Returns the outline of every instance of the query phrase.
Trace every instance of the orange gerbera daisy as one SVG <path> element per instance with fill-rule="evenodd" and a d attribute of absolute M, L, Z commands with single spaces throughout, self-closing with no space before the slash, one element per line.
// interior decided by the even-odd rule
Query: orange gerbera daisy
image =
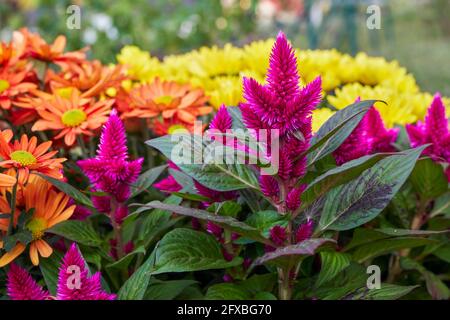
<path fill-rule="evenodd" d="M 53 250 L 47 242 L 43 239 L 46 231 L 55 225 L 70 218 L 75 209 L 76 205 L 68 206 L 69 197 L 62 192 L 58 192 L 52 189 L 48 191 L 48 185 L 45 183 L 29 183 L 24 191 L 25 205 L 25 209 L 28 213 L 32 209 L 34 209 L 32 217 L 24 227 L 32 233 L 32 240 L 29 247 L 29 253 L 31 261 L 34 265 L 39 265 L 39 256 L 48 257 L 52 254 Z M 12 250 L 3 255 L 0 259 L 0 267 L 7 265 L 23 252 L 27 248 L 24 244 L 19 242 Z"/>
<path fill-rule="evenodd" d="M 156 135 L 161 136 L 169 134 L 173 134 L 174 132 L 178 132 L 182 131 L 189 132 L 193 133 L 195 128 L 195 124 L 187 123 L 180 120 L 176 116 L 167 119 L 157 120 L 155 119 L 151 125 L 151 128 Z M 202 133 L 206 124 L 200 129 Z"/>
<path fill-rule="evenodd" d="M 203 89 L 193 89 L 189 84 L 180 84 L 170 81 L 160 81 L 157 77 L 152 84 L 139 86 L 130 91 L 131 109 L 121 114 L 125 118 L 135 117 L 142 118 L 153 118 L 161 115 L 163 119 L 171 118 L 175 116 L 180 120 L 189 124 L 193 124 L 198 116 L 204 115 L 211 112 L 212 108 L 205 105 L 208 99 L 204 94 Z"/>
<path fill-rule="evenodd" d="M 81 98 L 79 90 L 73 89 L 69 100 L 58 95 L 54 95 L 51 100 L 44 99 L 40 99 L 40 107 L 36 109 L 41 119 L 32 126 L 32 131 L 49 130 L 61 130 L 54 138 L 57 139 L 64 137 L 64 141 L 67 146 L 73 145 L 77 135 L 84 135 L 93 136 L 92 131 L 102 126 L 107 120 L 114 100 L 106 100 L 95 102 L 91 99 Z"/>
<path fill-rule="evenodd" d="M 5 69 L 0 72 L 0 108 L 5 109 L 10 109 L 12 103 L 18 95 L 29 92 L 30 90 L 34 89 L 38 86 L 33 83 L 24 81 L 27 75 L 28 71 L 16 72 L 9 71 Z"/>
<path fill-rule="evenodd" d="M 53 142 L 48 141 L 38 145 L 36 136 L 29 139 L 24 133 L 20 140 L 16 140 L 11 143 L 12 133 L 8 129 L 0 135 L 0 157 L 4 160 L 0 162 L 0 167 L 7 168 L 16 168 L 18 171 L 18 180 L 20 184 L 25 184 L 28 180 L 30 172 L 38 172 L 57 179 L 62 179 L 62 163 L 67 159 L 63 158 L 51 158 L 58 153 L 54 151 L 47 152 Z"/>
<path fill-rule="evenodd" d="M 76 88 L 82 92 L 82 97 L 96 97 L 110 88 L 118 88 L 122 82 L 126 77 L 122 70 L 122 66 L 119 65 L 112 67 L 103 66 L 100 61 L 95 60 L 93 61 L 84 61 L 81 63 L 71 63 L 66 65 L 60 73 L 56 73 L 50 70 L 47 75 L 47 82 L 48 80 L 53 92 L 55 89 Z"/>
<path fill-rule="evenodd" d="M 87 48 L 78 51 L 63 53 L 66 45 L 66 40 L 65 36 L 59 35 L 52 44 L 47 44 L 46 42 L 39 34 L 30 32 L 25 28 L 24 28 L 19 31 L 21 32 L 25 38 L 26 46 L 26 54 L 31 57 L 35 59 L 47 62 L 55 62 L 53 63 L 72 61 L 78 61 L 86 59 L 85 50 L 86 52 Z"/>
<path fill-rule="evenodd" d="M 0 172 L 0 189 L 3 188 L 8 188 L 14 186 L 16 183 L 16 178 L 6 174 L 1 174 Z"/>

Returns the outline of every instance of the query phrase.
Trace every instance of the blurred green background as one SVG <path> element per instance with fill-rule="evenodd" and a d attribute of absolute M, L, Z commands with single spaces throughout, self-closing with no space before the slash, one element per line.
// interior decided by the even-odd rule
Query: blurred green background
<path fill-rule="evenodd" d="M 69 49 L 77 49 L 88 45 L 92 48 L 90 55 L 105 62 L 113 62 L 116 54 L 124 44 L 135 44 L 159 57 L 168 54 L 185 52 L 203 45 L 231 43 L 242 45 L 256 39 L 274 37 L 279 30 L 284 30 L 296 46 L 302 48 L 333 48 L 353 54 L 362 50 L 372 55 L 380 55 L 390 59 L 396 59 L 413 73 L 422 89 L 433 92 L 437 91 L 450 96 L 450 0 L 256 0 L 135 0 L 131 1 L 77 0 L 0 0 L 0 38 L 8 41 L 13 30 L 26 26 L 51 41 L 59 33 L 67 36 Z M 365 24 L 369 15 L 366 8 L 371 5 L 378 5 L 381 10 L 381 29 L 369 30 Z M 67 9 L 72 3 L 81 7 L 81 29 L 67 29 L 66 20 L 69 16 Z"/>

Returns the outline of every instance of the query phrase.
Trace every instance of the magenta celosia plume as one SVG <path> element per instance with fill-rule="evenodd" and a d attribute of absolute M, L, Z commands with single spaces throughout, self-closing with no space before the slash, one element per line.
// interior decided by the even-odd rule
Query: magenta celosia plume
<path fill-rule="evenodd" d="M 431 157 L 434 161 L 450 164 L 450 134 L 448 126 L 448 119 L 446 116 L 446 110 L 440 95 L 436 93 L 428 110 L 424 122 L 419 121 L 416 125 L 410 124 L 405 126 L 410 139 L 412 148 L 415 147 L 426 144 L 432 144 L 424 150 L 423 154 Z M 450 166 L 448 166 L 446 170 L 446 174 L 449 181 L 450 181 Z"/>
<path fill-rule="evenodd" d="M 101 288 L 101 275 L 99 271 L 90 277 L 89 272 L 86 262 L 74 242 L 63 258 L 59 270 L 56 294 L 56 297 L 53 297 L 33 280 L 27 271 L 16 265 L 12 264 L 7 276 L 7 290 L 9 297 L 13 300 L 42 300 L 46 299 L 69 300 L 114 300 L 116 295 L 108 293 Z M 80 275 L 78 279 L 74 278 L 75 273 Z"/>
<path fill-rule="evenodd" d="M 126 144 L 126 135 L 124 126 L 115 109 L 113 110 L 107 122 L 103 127 L 98 150 L 95 158 L 77 161 L 78 164 L 91 181 L 95 188 L 111 195 L 119 202 L 123 202 L 127 200 L 130 195 L 131 186 L 137 179 L 142 167 L 143 158 L 130 161 L 128 159 L 128 150 Z"/>
<path fill-rule="evenodd" d="M 339 165 L 366 155 L 373 154 L 379 152 L 390 152 L 395 151 L 393 144 L 397 138 L 399 130 L 396 128 L 390 129 L 386 129 L 382 119 L 376 108 L 372 106 L 367 112 L 358 125 L 342 144 L 339 148 L 334 151 L 333 154 L 337 164 Z M 355 101 L 358 102 L 359 98 Z"/>
<path fill-rule="evenodd" d="M 281 187 L 286 191 L 287 197 L 283 208 L 279 207 L 283 211 L 288 210 L 295 211 L 300 205 L 300 198 L 303 188 L 298 188 L 294 185 L 306 171 L 306 156 L 300 156 L 308 149 L 312 134 L 311 125 L 312 112 L 319 103 L 322 97 L 321 78 L 317 78 L 303 88 L 299 87 L 299 76 L 297 68 L 297 61 L 294 50 L 282 32 L 280 32 L 272 49 L 269 62 L 269 66 L 265 85 L 260 84 L 254 79 L 244 78 L 243 87 L 245 102 L 240 104 L 243 120 L 248 129 L 255 129 L 278 130 L 278 132 L 268 132 L 269 136 L 277 135 L 279 139 L 279 144 L 277 149 L 272 145 L 268 145 L 267 158 L 275 156 L 271 153 L 279 150 L 279 165 L 277 174 L 278 178 L 261 176 L 260 181 L 261 192 L 267 197 L 272 199 L 274 204 L 279 201 Z"/>

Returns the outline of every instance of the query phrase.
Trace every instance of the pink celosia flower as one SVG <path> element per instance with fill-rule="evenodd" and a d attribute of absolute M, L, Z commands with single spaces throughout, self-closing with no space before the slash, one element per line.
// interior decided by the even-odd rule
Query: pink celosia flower
<path fill-rule="evenodd" d="M 219 226 L 215 224 L 212 222 L 208 221 L 206 225 L 206 228 L 207 232 L 213 235 L 218 238 L 221 238 L 222 236 L 223 229 Z"/>
<path fill-rule="evenodd" d="M 219 130 L 221 132 L 227 132 L 225 131 L 232 128 L 232 119 L 228 112 L 226 107 L 225 105 L 221 105 L 212 121 L 210 122 L 209 129 L 215 130 Z"/>
<path fill-rule="evenodd" d="M 300 242 L 308 239 L 311 238 L 313 231 L 313 222 L 314 221 L 310 220 L 305 223 L 300 225 L 297 230 L 296 235 L 296 242 Z"/>
<path fill-rule="evenodd" d="M 299 77 L 294 49 L 288 42 L 284 34 L 280 32 L 272 49 L 266 82 L 263 86 L 253 79 L 244 78 L 243 85 L 245 102 L 240 104 L 243 120 L 247 128 L 256 130 L 263 129 L 269 130 L 269 135 L 278 134 L 279 144 L 277 149 L 269 143 L 267 147 L 267 158 L 273 157 L 272 150 L 278 150 L 279 165 L 277 174 L 279 179 L 261 176 L 260 181 L 261 190 L 264 195 L 276 201 L 280 200 L 280 189 L 287 195 L 284 204 L 276 205 L 280 211 L 296 210 L 300 204 L 300 197 L 303 189 L 295 187 L 296 181 L 306 173 L 306 157 L 304 153 L 308 149 L 312 134 L 311 123 L 312 111 L 319 104 L 322 95 L 321 78 L 317 78 L 303 88 L 299 88 Z M 277 133 L 270 130 L 279 130 Z"/>
<path fill-rule="evenodd" d="M 434 98 L 428 110 L 424 123 L 418 121 L 417 125 L 409 124 L 405 126 L 410 139 L 412 148 L 425 144 L 432 144 L 424 150 L 422 154 L 430 156 L 435 162 L 450 163 L 450 132 L 448 126 L 448 119 L 445 113 L 445 107 L 438 92 L 434 97 Z M 447 177 L 448 181 L 450 181 L 450 164 L 446 169 L 445 173 Z"/>
<path fill-rule="evenodd" d="M 340 146 L 333 153 L 337 165 L 342 165 L 342 164 L 369 154 L 371 147 L 371 141 L 368 137 L 367 130 L 366 131 L 367 123 L 367 119 L 364 117 L 352 132 Z"/>
<path fill-rule="evenodd" d="M 92 214 L 92 213 L 89 209 L 85 207 L 80 205 L 76 205 L 76 207 L 70 219 L 77 220 L 84 220 Z M 74 200 L 72 199 L 70 199 L 68 205 L 69 206 L 75 204 Z"/>
<path fill-rule="evenodd" d="M 294 211 L 300 207 L 301 201 L 301 195 L 305 189 L 307 185 L 300 185 L 302 186 L 292 188 L 288 194 L 286 200 L 286 205 L 289 210 Z"/>
<path fill-rule="evenodd" d="M 57 300 L 115 300 L 116 294 L 110 294 L 104 291 L 101 286 L 101 274 L 98 272 L 90 276 L 86 262 L 79 251 L 75 243 L 73 243 L 65 255 L 60 266 L 59 270 L 56 297 Z M 48 292 L 43 290 L 31 277 L 27 271 L 16 265 L 12 265 L 7 276 L 7 290 L 8 294 L 12 300 L 37 300 L 50 299 L 51 297 Z M 73 274 L 79 271 L 79 279 L 74 279 Z"/>
<path fill-rule="evenodd" d="M 399 128 L 386 129 L 383 121 L 380 114 L 376 108 L 372 106 L 368 111 L 365 116 L 367 124 L 366 131 L 371 140 L 371 153 L 384 152 L 391 152 L 395 151 L 393 144 L 397 139 L 399 131 Z"/>
<path fill-rule="evenodd" d="M 13 300 L 45 300 L 49 296 L 48 292 L 43 290 L 30 275 L 26 270 L 22 268 L 15 264 L 11 264 L 10 269 L 7 275 L 7 292 L 9 297 Z"/>
<path fill-rule="evenodd" d="M 153 186 L 163 192 L 167 193 L 178 192 L 182 190 L 182 186 L 178 183 L 172 175 L 169 175 L 168 177 L 161 180 L 157 183 L 156 182 Z"/>
<path fill-rule="evenodd" d="M 412 148 L 413 147 L 429 143 L 432 144 L 424 150 L 423 154 L 428 155 L 436 161 L 450 162 L 450 135 L 448 127 L 448 119 L 445 114 L 445 107 L 439 94 L 436 94 L 428 110 L 424 124 L 420 120 L 416 125 L 410 124 L 406 125 L 406 129 L 410 139 Z"/>
<path fill-rule="evenodd" d="M 267 175 L 261 175 L 259 181 L 262 193 L 267 197 L 272 198 L 275 200 L 277 200 L 279 196 L 279 188 L 278 183 L 275 179 L 274 177 Z"/>
<path fill-rule="evenodd" d="M 143 158 L 130 161 L 128 159 L 128 150 L 126 144 L 126 139 L 125 128 L 116 111 L 117 110 L 113 110 L 107 122 L 104 126 L 101 135 L 99 148 L 96 157 L 91 159 L 81 160 L 77 162 L 85 174 L 89 177 L 95 188 L 107 193 L 116 198 L 117 202 L 124 202 L 130 197 L 130 187 L 137 179 L 142 167 Z"/>
<path fill-rule="evenodd" d="M 276 225 L 270 229 L 270 239 L 277 245 L 283 245 L 284 243 L 287 239 L 287 235 L 286 230 L 284 227 Z"/>
<path fill-rule="evenodd" d="M 297 63 L 294 50 L 288 42 L 284 34 L 280 32 L 272 49 L 267 77 L 267 85 L 261 85 L 254 79 L 244 78 L 244 97 L 246 102 L 240 105 L 244 121 L 248 128 L 255 129 L 280 129 L 280 136 L 292 134 L 299 131 L 305 136 L 310 135 L 311 112 L 321 100 L 321 79 L 319 77 L 305 87 L 300 90 L 299 83 L 299 77 L 297 69 Z"/>
<path fill-rule="evenodd" d="M 393 144 L 397 138 L 399 130 L 398 128 L 386 129 L 382 119 L 376 108 L 372 106 L 363 118 L 358 125 L 342 144 L 332 153 L 338 165 L 339 165 L 366 155 L 373 154 L 379 152 L 390 152 L 395 151 Z M 359 102 L 359 97 L 355 102 Z"/>

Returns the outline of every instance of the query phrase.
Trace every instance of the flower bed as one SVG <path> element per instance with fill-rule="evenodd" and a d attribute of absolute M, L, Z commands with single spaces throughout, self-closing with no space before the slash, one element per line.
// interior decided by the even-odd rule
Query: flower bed
<path fill-rule="evenodd" d="M 160 60 L 134 46 L 124 47 L 117 56 L 117 65 L 105 66 L 100 61 L 87 59 L 86 49 L 65 53 L 65 38 L 60 36 L 51 44 L 25 29 L 15 32 L 12 43 L 2 43 L 0 51 L 0 176 L 1 244 L 0 265 L 3 270 L 3 294 L 10 299 L 157 299 L 161 288 L 167 289 L 164 298 L 251 299 L 347 299 L 448 298 L 449 248 L 447 232 L 449 226 L 450 136 L 446 111 L 450 99 L 420 91 L 412 75 L 396 63 L 359 54 L 355 58 L 335 51 L 295 51 L 281 32 L 276 39 L 252 43 L 244 47 L 205 48 Z"/>

